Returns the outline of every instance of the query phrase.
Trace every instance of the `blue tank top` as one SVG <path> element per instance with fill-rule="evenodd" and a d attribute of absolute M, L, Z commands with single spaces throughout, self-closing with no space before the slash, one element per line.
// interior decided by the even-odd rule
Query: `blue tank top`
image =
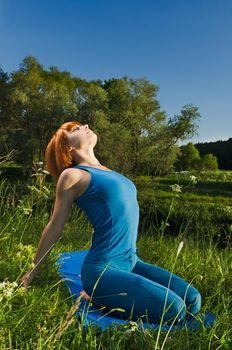
<path fill-rule="evenodd" d="M 86 190 L 82 195 L 75 199 L 76 205 L 83 210 L 93 226 L 94 230 L 92 236 L 92 244 L 85 258 L 85 263 L 108 263 L 112 266 L 126 270 L 131 271 L 138 260 L 136 244 L 137 238 L 139 219 L 139 206 L 137 200 L 137 189 L 133 182 L 125 176 L 113 170 L 105 170 L 89 166 L 81 165 L 77 165 L 72 167 L 87 170 L 91 175 L 90 182 Z"/>

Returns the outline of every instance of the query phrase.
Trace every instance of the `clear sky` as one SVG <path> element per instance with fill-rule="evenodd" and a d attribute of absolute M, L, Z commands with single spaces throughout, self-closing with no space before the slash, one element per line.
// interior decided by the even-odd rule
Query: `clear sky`
<path fill-rule="evenodd" d="M 199 123 L 199 135 L 188 141 L 195 142 L 203 142 L 228 139 L 232 134 L 232 0 L 19 0 L 0 0 L 0 64 L 4 71 L 11 72 L 17 69 L 25 56 L 29 54 L 36 57 L 45 68 L 56 66 L 61 70 L 68 70 L 74 75 L 88 80 L 99 79 L 119 78 L 126 75 L 132 78 L 145 78 L 159 86 L 158 99 L 169 117 L 179 113 L 184 104 L 193 104 L 198 106 L 202 117 Z"/>

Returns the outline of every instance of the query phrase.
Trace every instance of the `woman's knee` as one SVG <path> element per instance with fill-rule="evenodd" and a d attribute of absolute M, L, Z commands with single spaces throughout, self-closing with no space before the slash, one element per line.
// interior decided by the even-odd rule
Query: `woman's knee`
<path fill-rule="evenodd" d="M 195 288 L 192 287 L 190 291 L 189 289 L 188 295 L 187 293 L 186 303 L 188 311 L 193 314 L 197 314 L 200 311 L 201 307 L 201 295 L 199 291 Z"/>
<path fill-rule="evenodd" d="M 168 297 L 163 299 L 161 302 L 161 299 L 158 307 L 157 302 L 157 301 L 154 303 L 152 307 L 151 306 L 149 310 L 150 312 L 150 316 L 153 312 L 153 318 L 154 318 L 153 322 L 158 323 L 162 320 L 165 322 L 171 323 L 173 322 L 175 323 L 183 321 L 186 315 L 186 305 L 183 299 L 181 298 L 176 294 L 171 291 L 170 292 L 168 296 Z"/>
<path fill-rule="evenodd" d="M 192 287 L 187 296 L 186 300 L 181 299 L 183 298 L 177 297 L 175 298 L 172 304 L 170 304 L 170 310 L 167 314 L 166 321 L 169 318 L 173 320 L 174 318 L 176 322 L 180 322 L 184 320 L 187 311 L 193 314 L 197 314 L 200 311 L 201 307 L 201 295 L 198 290 Z"/>
<path fill-rule="evenodd" d="M 186 305 L 182 299 L 178 297 L 170 304 L 170 305 L 166 307 L 167 312 L 164 318 L 164 320 L 169 321 L 167 320 L 178 322 L 179 322 L 183 321 L 186 315 Z"/>

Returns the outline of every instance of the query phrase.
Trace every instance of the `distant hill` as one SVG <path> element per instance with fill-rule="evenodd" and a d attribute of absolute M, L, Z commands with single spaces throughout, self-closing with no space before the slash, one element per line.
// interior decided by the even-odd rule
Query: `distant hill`
<path fill-rule="evenodd" d="M 232 170 L 232 138 L 230 138 L 226 141 L 218 141 L 212 142 L 198 143 L 194 144 L 195 146 L 199 151 L 201 156 L 205 155 L 206 154 L 211 153 L 217 157 L 219 169 L 230 170 Z"/>

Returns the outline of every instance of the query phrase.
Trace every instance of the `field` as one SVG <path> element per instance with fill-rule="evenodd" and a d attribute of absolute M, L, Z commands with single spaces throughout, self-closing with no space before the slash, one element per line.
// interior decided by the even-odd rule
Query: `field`
<path fill-rule="evenodd" d="M 54 256 L 49 258 L 33 281 L 27 292 L 17 286 L 19 279 L 30 266 L 42 231 L 48 221 L 54 198 L 54 187 L 46 182 L 41 171 L 32 179 L 31 183 L 23 184 L 19 182 L 11 183 L 2 179 L 0 187 L 1 194 L 0 259 L 0 349 L 148 349 L 232 349 L 231 320 L 231 296 L 232 275 L 231 271 L 232 191 L 232 172 L 220 172 L 214 173 L 177 173 L 164 178 L 139 177 L 135 180 L 138 190 L 138 198 L 141 209 L 141 218 L 137 244 L 140 256 L 143 260 L 163 267 L 174 272 L 194 284 L 202 294 L 202 314 L 211 311 L 216 315 L 216 322 L 212 328 L 199 327 L 198 331 L 180 330 L 169 334 L 156 331 L 138 330 L 134 324 L 128 324 L 126 329 L 120 326 L 115 330 L 106 329 L 103 333 L 95 325 L 85 329 L 75 316 L 67 324 L 66 317 L 72 305 L 69 295 L 57 273 Z M 53 250 L 56 256 L 61 252 L 89 249 L 91 240 L 92 228 L 80 209 L 73 207 L 64 229 L 63 235 Z M 183 241 L 185 244 L 177 256 L 178 245 Z"/>

